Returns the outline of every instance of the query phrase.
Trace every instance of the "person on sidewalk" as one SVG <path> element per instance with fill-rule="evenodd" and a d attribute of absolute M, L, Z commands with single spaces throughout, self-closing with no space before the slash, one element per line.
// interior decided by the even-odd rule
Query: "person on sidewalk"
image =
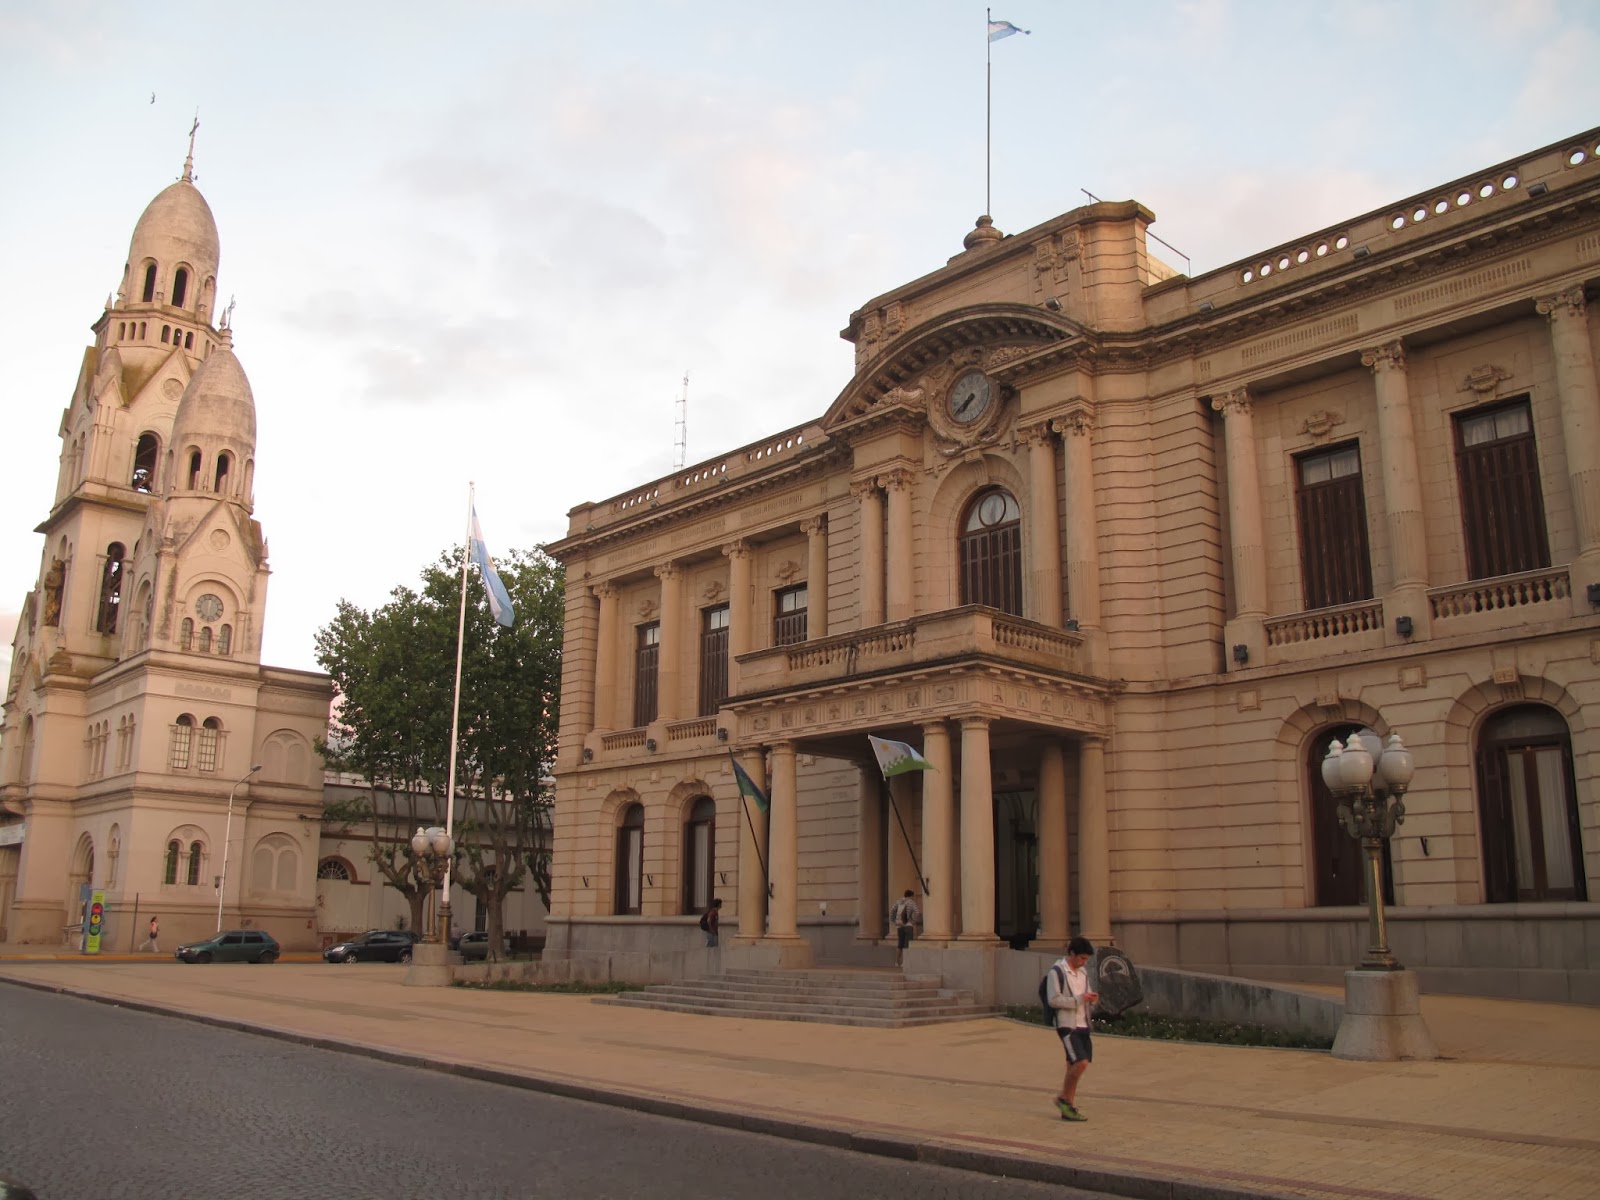
<path fill-rule="evenodd" d="M 1047 974 L 1047 998 L 1053 1013 L 1054 1024 L 1064 1050 L 1067 1064 L 1062 1089 L 1055 1102 L 1062 1120 L 1081 1121 L 1088 1119 L 1078 1111 L 1075 1103 L 1078 1084 L 1092 1060 L 1091 1016 L 1094 1004 L 1099 1000 L 1099 994 L 1090 989 L 1086 965 L 1095 953 L 1092 943 L 1082 936 L 1075 936 L 1069 943 L 1065 957 L 1058 959 Z"/>
<path fill-rule="evenodd" d="M 912 889 L 907 889 L 901 899 L 892 906 L 890 914 L 890 924 L 896 930 L 897 942 L 896 967 L 902 966 L 904 953 L 914 936 L 916 924 L 921 917 Z"/>
<path fill-rule="evenodd" d="M 701 916 L 700 923 L 700 929 L 706 933 L 706 947 L 711 950 L 719 946 L 720 918 L 720 911 L 723 902 L 721 897 L 713 898 L 710 905 Z"/>
<path fill-rule="evenodd" d="M 159 923 L 157 918 L 153 916 L 150 920 L 148 928 L 148 936 L 146 940 L 140 947 L 141 951 L 147 948 L 153 953 L 159 953 L 159 947 L 157 943 L 159 932 Z"/>

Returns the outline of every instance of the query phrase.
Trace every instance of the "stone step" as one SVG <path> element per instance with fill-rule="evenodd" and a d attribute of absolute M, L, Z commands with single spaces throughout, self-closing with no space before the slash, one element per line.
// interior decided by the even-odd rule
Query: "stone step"
<path fill-rule="evenodd" d="M 881 1028 L 901 1028 L 986 1018 L 995 1015 L 993 1010 L 974 1005 L 969 1008 L 953 1006 L 950 1011 L 918 1013 L 913 1015 L 886 1015 L 876 1012 L 845 1011 L 829 1012 L 810 1006 L 729 1006 L 707 1002 L 677 1001 L 664 997 L 652 1000 L 643 993 L 624 993 L 614 997 L 596 997 L 596 1003 L 690 1014 L 766 1020 L 780 1020 Z"/>

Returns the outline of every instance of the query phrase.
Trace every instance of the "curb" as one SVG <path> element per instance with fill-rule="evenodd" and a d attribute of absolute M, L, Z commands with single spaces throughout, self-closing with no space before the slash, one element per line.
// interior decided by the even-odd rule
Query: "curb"
<path fill-rule="evenodd" d="M 714 1101 L 690 1102 L 560 1079 L 444 1060 L 229 1018 L 180 1010 L 151 1002 L 116 998 L 72 987 L 0 976 L 0 983 L 150 1014 L 176 1018 L 216 1028 L 259 1035 L 304 1046 L 369 1058 L 374 1060 L 653 1115 L 899 1160 L 1147 1200 L 1305 1200 L 1287 1194 L 1159 1176 L 1085 1167 L 942 1141 L 813 1120 L 783 1119 L 721 1107 Z"/>

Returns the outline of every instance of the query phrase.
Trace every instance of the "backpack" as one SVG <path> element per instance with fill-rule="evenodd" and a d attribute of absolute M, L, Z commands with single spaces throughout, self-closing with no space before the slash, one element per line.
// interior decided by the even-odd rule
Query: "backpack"
<path fill-rule="evenodd" d="M 699 924 L 699 928 L 703 931 L 709 932 L 710 927 L 709 923 L 710 915 L 710 910 L 708 909 L 700 915 Z"/>
<path fill-rule="evenodd" d="M 1053 1009 L 1049 1002 L 1048 985 L 1050 974 L 1059 970 L 1057 966 L 1052 964 L 1040 981 L 1038 987 L 1038 993 L 1040 1006 L 1048 1024 L 1054 1026 L 1057 1010 Z M 1060 983 L 1061 989 L 1067 991 L 1066 976 L 1062 973 Z"/>

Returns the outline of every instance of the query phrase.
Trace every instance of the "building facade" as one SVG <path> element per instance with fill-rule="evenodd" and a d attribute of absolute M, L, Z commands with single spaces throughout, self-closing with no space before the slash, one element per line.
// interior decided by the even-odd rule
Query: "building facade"
<path fill-rule="evenodd" d="M 983 217 L 947 266 L 865 303 L 842 334 L 856 346 L 856 373 L 819 420 L 572 512 L 568 536 L 551 550 L 567 564 L 568 593 L 553 909 L 547 954 L 576 972 L 655 977 L 704 969 L 692 916 L 713 892 L 725 896 L 726 962 L 880 962 L 889 898 L 917 890 L 926 921 L 910 963 L 993 995 L 1007 991 L 1009 947 L 1059 948 L 1073 931 L 1121 945 L 1137 961 L 1269 977 L 1337 980 L 1365 946 L 1361 861 L 1319 776 L 1329 742 L 1362 726 L 1403 735 L 1417 769 L 1384 869 L 1395 949 L 1428 987 L 1600 1001 L 1600 509 L 1600 386 L 1586 288 L 1600 277 L 1600 135 L 1592 131 L 1193 279 L 1152 257 L 1140 204 L 1095 203 L 1008 237 Z M 934 769 L 881 783 L 867 733 L 911 742 Z M 770 813 L 741 802 L 728 751 L 771 793 Z"/>

